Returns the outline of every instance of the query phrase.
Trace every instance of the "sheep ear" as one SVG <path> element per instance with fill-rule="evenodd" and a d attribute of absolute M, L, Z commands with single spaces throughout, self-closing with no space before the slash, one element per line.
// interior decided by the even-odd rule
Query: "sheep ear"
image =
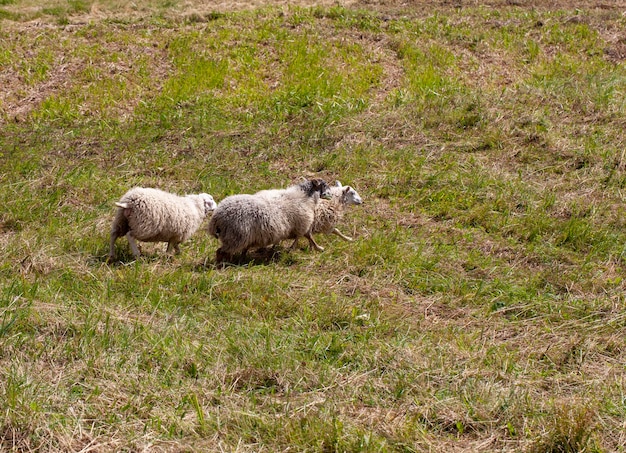
<path fill-rule="evenodd" d="M 335 187 L 342 187 L 342 185 L 340 181 L 336 180 L 335 183 Z"/>
<path fill-rule="evenodd" d="M 346 186 L 343 190 L 344 195 L 345 194 L 349 193 L 352 189 L 350 186 Z"/>

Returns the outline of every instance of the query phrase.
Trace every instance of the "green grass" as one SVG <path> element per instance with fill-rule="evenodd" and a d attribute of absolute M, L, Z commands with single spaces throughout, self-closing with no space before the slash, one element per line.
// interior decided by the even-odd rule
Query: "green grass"
<path fill-rule="evenodd" d="M 506 6 L 406 9 L 390 2 L 362 9 L 331 6 L 204 10 L 202 6 L 170 1 L 123 3 L 0 1 L 0 369 L 0 450 L 15 451 L 372 451 L 518 451 L 541 452 L 624 451 L 625 306 L 626 236 L 624 131 L 626 73 L 615 34 L 625 20 L 618 8 L 588 9 L 578 4 L 558 9 Z M 210 192 L 218 201 L 227 195 L 287 185 L 312 174 L 356 187 L 366 204 L 351 209 L 338 229 L 356 238 L 351 244 L 330 236 L 317 238 L 326 251 L 280 249 L 273 259 L 220 269 L 212 262 L 218 243 L 202 231 L 182 246 L 181 256 L 166 257 L 164 244 L 143 244 L 144 257 L 135 261 L 124 238 L 117 242 L 120 263 L 106 263 L 113 202 L 134 185 L 154 186 L 179 193 Z"/>

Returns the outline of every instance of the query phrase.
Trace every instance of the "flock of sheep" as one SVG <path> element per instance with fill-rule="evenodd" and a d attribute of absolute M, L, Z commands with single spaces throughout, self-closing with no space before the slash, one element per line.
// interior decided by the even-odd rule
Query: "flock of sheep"
<path fill-rule="evenodd" d="M 180 253 L 179 244 L 189 239 L 199 228 L 206 217 L 212 212 L 207 231 L 221 242 L 216 252 L 216 264 L 233 261 L 245 257 L 247 251 L 277 245 L 283 240 L 294 239 L 291 249 L 295 247 L 301 237 L 307 238 L 311 247 L 319 251 L 325 250 L 314 241 L 313 234 L 321 233 L 328 234 L 333 233 L 348 241 L 353 240 L 342 234 L 336 227 L 347 206 L 362 204 L 362 199 L 351 186 L 344 186 L 338 181 L 331 187 L 323 179 L 311 179 L 284 189 L 263 190 L 254 194 L 240 194 L 227 196 L 218 205 L 211 195 L 205 193 L 180 196 L 157 189 L 136 187 L 128 191 L 116 204 L 117 208 L 111 230 L 109 260 L 115 260 L 115 241 L 122 236 L 126 236 L 134 256 L 139 258 L 140 254 L 136 241 L 168 243 L 167 253 Z"/>

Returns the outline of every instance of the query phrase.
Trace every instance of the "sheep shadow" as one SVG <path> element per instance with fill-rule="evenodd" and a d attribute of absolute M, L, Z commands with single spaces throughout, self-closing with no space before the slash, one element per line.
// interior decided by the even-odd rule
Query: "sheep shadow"
<path fill-rule="evenodd" d="M 201 262 L 193 264 L 178 263 L 183 267 L 195 272 L 205 272 L 212 269 L 222 269 L 234 267 L 241 267 L 264 266 L 272 264 L 280 264 L 284 266 L 290 266 L 296 264 L 298 261 L 292 250 L 278 245 L 270 247 L 257 249 L 247 252 L 246 256 L 236 256 L 228 262 L 215 263 L 215 253 L 211 254 Z M 104 248 L 100 249 L 90 256 L 89 262 L 93 264 L 104 264 L 114 267 L 119 267 L 131 265 L 137 262 L 147 263 L 168 262 L 176 261 L 176 257 L 165 253 L 160 253 L 156 251 L 153 253 L 143 251 L 139 259 L 134 256 L 129 248 L 121 247 L 116 252 L 116 258 L 110 259 L 108 253 L 108 248 Z"/>
<path fill-rule="evenodd" d="M 174 257 L 170 255 L 163 255 L 155 254 L 151 255 L 143 254 L 137 258 L 130 254 L 127 256 L 118 256 L 114 259 L 109 259 L 108 256 L 102 257 L 100 261 L 104 264 L 114 267 L 123 266 L 128 266 L 138 262 L 147 264 L 160 263 L 168 263 L 173 261 Z"/>
<path fill-rule="evenodd" d="M 289 249 L 285 249 L 279 246 L 274 246 L 270 247 L 258 249 L 250 251 L 244 256 L 239 256 L 233 257 L 230 261 L 226 262 L 216 263 L 215 257 L 209 257 L 203 262 L 193 268 L 197 271 L 205 271 L 208 269 L 224 269 L 232 267 L 243 267 L 262 266 L 277 263 L 288 266 L 294 265 L 297 261 Z"/>
<path fill-rule="evenodd" d="M 165 260 L 171 260 L 173 256 L 157 252 L 151 253 L 142 252 L 141 256 L 137 258 L 132 253 L 130 249 L 122 247 L 117 250 L 115 258 L 111 259 L 109 256 L 109 249 L 101 248 L 89 257 L 89 262 L 93 264 L 106 264 L 110 266 L 127 266 L 138 261 L 148 263 L 153 263 Z"/>

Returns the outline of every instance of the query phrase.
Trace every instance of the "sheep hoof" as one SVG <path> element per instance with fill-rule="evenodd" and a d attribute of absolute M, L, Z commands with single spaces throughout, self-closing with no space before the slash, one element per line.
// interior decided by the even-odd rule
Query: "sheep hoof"
<path fill-rule="evenodd" d="M 230 254 L 226 253 L 220 248 L 216 250 L 215 263 L 218 265 L 222 264 L 222 268 L 224 264 L 224 263 L 230 259 L 231 258 Z"/>

